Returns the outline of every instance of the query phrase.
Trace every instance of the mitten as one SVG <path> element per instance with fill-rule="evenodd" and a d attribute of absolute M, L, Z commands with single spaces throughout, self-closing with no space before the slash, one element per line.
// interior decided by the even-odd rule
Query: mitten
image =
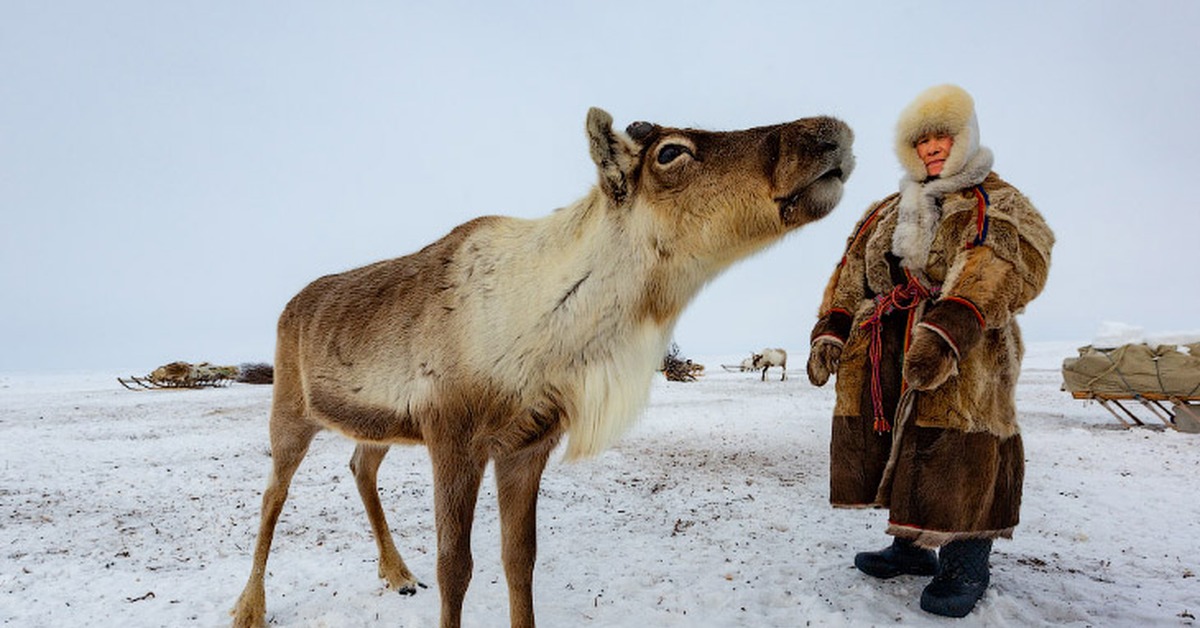
<path fill-rule="evenodd" d="M 903 378 L 911 388 L 924 391 L 933 390 L 945 383 L 950 377 L 957 374 L 958 355 L 955 349 L 933 326 L 919 323 L 913 331 L 911 343 L 905 355 L 903 370 Z"/>
<path fill-rule="evenodd" d="M 823 336 L 816 339 L 812 345 L 807 365 L 807 372 L 810 382 L 816 386 L 823 386 L 828 380 L 831 375 L 837 372 L 843 345 L 841 341 L 828 336 Z"/>

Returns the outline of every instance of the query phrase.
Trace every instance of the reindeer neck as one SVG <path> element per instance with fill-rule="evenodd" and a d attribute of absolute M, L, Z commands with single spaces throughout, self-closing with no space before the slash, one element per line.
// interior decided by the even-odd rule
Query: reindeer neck
<path fill-rule="evenodd" d="M 656 326 L 671 328 L 682 311 L 704 284 L 719 272 L 720 268 L 705 266 L 695 255 L 677 254 L 666 240 L 661 219 L 650 207 L 612 208 L 599 189 L 594 189 L 588 196 L 548 217 L 544 226 L 548 241 L 556 242 L 560 248 L 556 258 L 581 270 L 586 269 L 587 279 L 577 285 L 572 283 L 564 294 L 563 305 L 576 296 L 603 300 L 631 321 L 650 321 Z M 597 294 L 588 294 L 587 287 L 593 288 Z"/>
<path fill-rule="evenodd" d="M 661 363 L 677 317 L 656 315 L 666 310 L 647 307 L 649 291 L 662 271 L 654 237 L 629 208 L 611 208 L 597 189 L 588 195 L 542 219 L 505 221 L 471 246 L 481 255 L 475 264 L 492 267 L 486 279 L 477 278 L 475 308 L 487 325 L 473 330 L 490 363 L 500 365 L 508 384 L 519 390 L 558 390 L 564 395 L 566 425 L 569 436 L 567 457 L 590 456 L 606 448 L 636 419 L 648 396 L 650 380 Z"/>

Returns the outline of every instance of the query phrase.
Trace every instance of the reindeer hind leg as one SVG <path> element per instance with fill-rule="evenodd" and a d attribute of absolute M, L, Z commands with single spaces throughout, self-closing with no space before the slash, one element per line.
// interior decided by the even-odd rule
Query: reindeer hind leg
<path fill-rule="evenodd" d="M 270 428 L 271 435 L 272 471 L 262 498 L 261 519 L 253 559 L 253 567 L 248 581 L 231 613 L 234 617 L 233 625 L 237 628 L 265 626 L 265 598 L 264 581 L 267 561 L 276 525 L 285 502 L 293 475 L 306 454 L 313 438 L 321 429 L 302 418 L 303 414 L 285 414 L 273 407 Z"/>
<path fill-rule="evenodd" d="M 377 486 L 377 478 L 378 470 L 385 456 L 389 450 L 389 446 L 360 443 L 356 446 L 350 465 L 374 535 L 379 553 L 378 575 L 386 582 L 387 587 L 403 595 L 416 594 L 417 587 L 426 588 L 411 573 L 397 550 L 380 501 Z"/>

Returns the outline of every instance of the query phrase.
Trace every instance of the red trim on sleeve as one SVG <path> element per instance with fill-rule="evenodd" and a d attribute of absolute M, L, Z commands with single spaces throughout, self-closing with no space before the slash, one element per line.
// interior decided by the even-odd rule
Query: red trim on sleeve
<path fill-rule="evenodd" d="M 950 295 L 945 295 L 942 300 L 953 301 L 962 304 L 969 308 L 975 315 L 982 329 L 986 328 L 986 320 L 976 305 L 966 298 Z"/>

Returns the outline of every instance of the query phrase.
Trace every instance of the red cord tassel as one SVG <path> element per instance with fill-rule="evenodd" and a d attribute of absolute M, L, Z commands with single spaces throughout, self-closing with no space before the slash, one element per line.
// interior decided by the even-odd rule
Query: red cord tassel
<path fill-rule="evenodd" d="M 874 312 L 859 326 L 863 328 L 870 328 L 871 336 L 869 342 L 868 353 L 871 363 L 871 391 L 875 431 L 881 434 L 891 431 L 891 426 L 883 410 L 883 397 L 881 379 L 883 317 L 896 310 L 911 310 L 927 299 L 937 295 L 938 288 L 926 288 L 916 277 L 906 272 L 909 282 L 895 286 L 890 292 L 876 296 Z"/>

